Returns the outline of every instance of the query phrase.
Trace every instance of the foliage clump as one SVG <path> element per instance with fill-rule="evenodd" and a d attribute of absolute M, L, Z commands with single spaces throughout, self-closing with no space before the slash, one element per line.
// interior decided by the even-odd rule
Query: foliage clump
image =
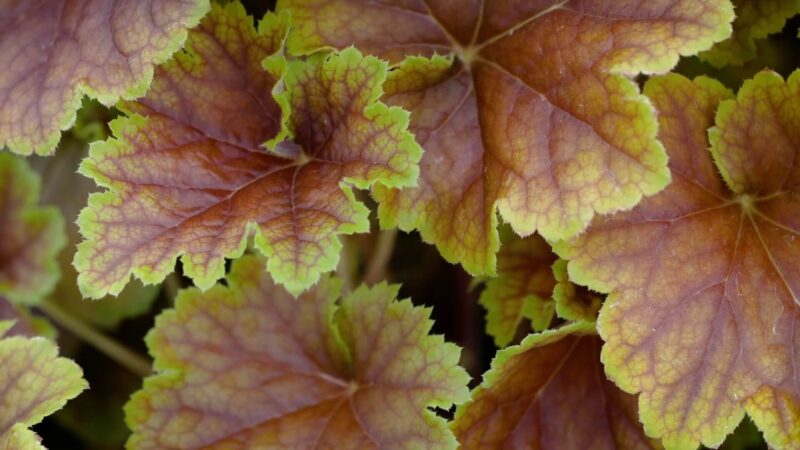
<path fill-rule="evenodd" d="M 799 0 L 505 1 L 393 0 L 232 0 L 47 0 L 0 5 L 0 147 L 0 227 L 0 448 L 257 449 L 373 448 L 378 449 L 596 449 L 800 448 L 800 123 Z"/>

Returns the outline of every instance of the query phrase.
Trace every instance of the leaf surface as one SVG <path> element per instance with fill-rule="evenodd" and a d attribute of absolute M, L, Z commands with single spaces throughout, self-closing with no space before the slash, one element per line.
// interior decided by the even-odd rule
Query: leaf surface
<path fill-rule="evenodd" d="M 133 274 L 146 283 L 159 283 L 174 267 L 176 259 L 181 255 L 184 271 L 200 288 L 207 288 L 224 275 L 224 258 L 241 256 L 251 235 L 255 235 L 255 246 L 269 258 L 267 266 L 276 281 L 297 294 L 317 281 L 321 273 L 336 268 L 341 246 L 338 235 L 368 231 L 368 208 L 355 199 L 352 187 L 367 188 L 378 182 L 395 188 L 415 182 L 421 150 L 407 131 L 408 113 L 379 102 L 387 66 L 373 57 L 364 57 L 354 49 L 288 63 L 281 57 L 288 17 L 268 14 L 256 30 L 240 3 L 214 7 L 198 28 L 190 32 L 185 52 L 157 69 L 152 88 L 143 100 L 125 105 L 130 115 L 111 124 L 116 138 L 94 145 L 80 170 L 109 190 L 92 196 L 78 220 L 84 239 L 75 257 L 82 293 L 93 298 L 118 293 Z M 279 100 L 272 96 L 280 79 Z M 271 152 L 261 146 L 270 140 Z"/>
<path fill-rule="evenodd" d="M 553 265 L 553 272 L 556 282 L 553 292 L 553 299 L 557 316 L 565 320 L 572 321 L 580 321 L 595 322 L 604 299 L 602 295 L 591 291 L 583 286 L 575 284 L 569 279 L 567 265 L 567 261 L 563 260 L 558 260 Z"/>
<path fill-rule="evenodd" d="M 0 296 L 18 304 L 34 304 L 51 291 L 57 281 L 59 274 L 56 256 L 65 244 L 64 227 L 63 219 L 56 209 L 49 207 L 40 207 L 36 205 L 39 198 L 40 180 L 25 162 L 8 153 L 0 153 Z"/>
<path fill-rule="evenodd" d="M 798 202 L 800 185 L 800 71 L 785 81 L 778 75 L 766 70 L 744 84 L 735 101 L 720 83 L 701 77 L 693 82 L 675 74 L 650 80 L 644 90 L 659 110 L 660 136 L 669 152 L 673 182 L 663 193 L 646 200 L 630 212 L 596 221 L 580 239 L 556 246 L 560 255 L 569 259 L 570 279 L 611 294 L 602 309 L 597 327 L 605 342 L 602 356 L 608 376 L 627 392 L 640 392 L 640 413 L 649 435 L 662 438 L 667 448 L 694 449 L 699 443 L 716 448 L 748 412 L 771 446 L 791 449 L 800 439 L 800 333 L 800 263 L 800 206 Z"/>
<path fill-rule="evenodd" d="M 82 295 L 77 284 L 78 273 L 72 263 L 76 252 L 76 246 L 83 240 L 75 222 L 81 209 L 86 205 L 87 197 L 98 189 L 94 181 L 76 172 L 81 160 L 86 157 L 88 148 L 83 139 L 76 139 L 77 126 L 65 134 L 55 155 L 49 157 L 31 158 L 31 164 L 42 180 L 41 201 L 58 207 L 66 222 L 67 248 L 59 254 L 57 260 L 61 275 L 53 291 L 46 299 L 80 320 L 105 329 L 113 329 L 124 319 L 135 317 L 147 312 L 155 300 L 161 288 L 160 286 L 144 286 L 137 281 L 130 283 L 115 297 L 108 296 L 92 301 L 86 301 Z M 102 139 L 102 127 L 107 122 L 105 113 L 98 118 L 82 125 L 87 133 L 100 134 Z M 78 122 L 87 110 L 85 106 L 79 113 Z"/>
<path fill-rule="evenodd" d="M 379 187 L 375 189 L 382 226 L 418 229 L 426 241 L 435 243 L 446 260 L 461 263 L 470 274 L 493 274 L 499 245 L 496 211 L 523 237 L 537 231 L 549 240 L 572 237 L 584 229 L 595 213 L 607 213 L 634 206 L 642 196 L 656 193 L 670 181 L 664 149 L 656 139 L 657 127 L 652 108 L 627 75 L 668 71 L 681 55 L 694 54 L 730 36 L 733 8 L 727 0 L 658 0 L 643 2 L 622 2 L 615 0 L 518 1 L 432 0 L 280 0 L 278 9 L 289 9 L 296 24 L 289 42 L 291 50 L 303 53 L 327 46 L 339 48 L 352 44 L 399 65 L 387 81 L 386 101 L 412 111 L 411 129 L 425 149 L 418 188 L 401 191 Z"/>
<path fill-rule="evenodd" d="M 76 396 L 87 387 L 80 368 L 73 362 L 57 355 L 57 347 L 47 339 L 39 337 L 29 338 L 21 336 L 6 335 L 13 322 L 3 320 L 0 324 L 0 393 L 0 448 L 7 450 L 44 450 L 37 435 L 27 428 L 39 422 L 46 416 L 61 408 L 69 400 Z"/>
<path fill-rule="evenodd" d="M 494 339 L 497 346 L 504 347 L 513 340 L 523 319 L 529 319 L 534 329 L 540 332 L 548 327 L 554 315 L 555 308 L 552 296 L 556 281 L 551 268 L 557 257 L 551 250 L 550 246 L 538 235 L 523 239 L 512 237 L 508 240 L 498 253 L 498 262 L 497 277 L 488 280 L 479 300 L 480 304 L 487 309 L 487 331 Z"/>
<path fill-rule="evenodd" d="M 459 350 L 454 344 L 445 343 L 442 337 L 427 335 L 432 324 L 429 309 L 413 306 L 409 300 L 395 301 L 399 287 L 380 284 L 370 288 L 362 287 L 340 299 L 340 283 L 329 276 L 297 299 L 272 282 L 259 258 L 248 255 L 234 262 L 227 287 L 217 286 L 205 293 L 195 289 L 184 291 L 176 301 L 176 308 L 161 315 L 147 340 L 159 374 L 146 379 L 143 390 L 134 395 L 125 412 L 134 434 L 128 444 L 133 449 L 187 448 L 228 449 L 272 448 L 291 449 L 343 448 L 456 448 L 456 443 L 444 420 L 436 416 L 428 407 L 447 408 L 468 398 L 466 372 L 458 366 Z"/>
<path fill-rule="evenodd" d="M 500 351 L 495 358 L 481 385 L 473 391 L 472 400 L 458 408 L 452 427 L 464 449 L 554 449 L 574 450 L 593 449 L 624 450 L 661 448 L 657 443 L 647 438 L 638 420 L 635 396 L 627 395 L 605 378 L 600 360 L 601 340 L 594 333 L 594 323 L 578 322 L 551 331 L 530 335 L 520 344 Z"/>
<path fill-rule="evenodd" d="M 32 315 L 26 307 L 13 304 L 0 295 L 0 322 L 13 322 L 6 334 L 32 337 L 37 336 L 44 336 L 50 338 L 55 337 L 56 331 L 46 319 Z"/>
<path fill-rule="evenodd" d="M 800 0 L 733 0 L 736 13 L 736 18 L 733 23 L 733 34 L 731 38 L 716 44 L 710 49 L 699 54 L 700 58 L 717 67 L 728 65 L 740 66 L 756 57 L 756 41 L 781 30 L 788 19 L 800 12 Z"/>
<path fill-rule="evenodd" d="M 44 0 L 40 1 L 4 1 L 0 8 L 0 64 L 4 69 L 0 75 L 0 145 L 20 154 L 50 154 L 56 147 L 61 131 L 72 125 L 83 94 L 87 94 L 110 106 L 121 98 L 130 99 L 144 94 L 152 77 L 153 65 L 163 62 L 183 44 L 187 29 L 195 25 L 208 10 L 208 0 Z"/>

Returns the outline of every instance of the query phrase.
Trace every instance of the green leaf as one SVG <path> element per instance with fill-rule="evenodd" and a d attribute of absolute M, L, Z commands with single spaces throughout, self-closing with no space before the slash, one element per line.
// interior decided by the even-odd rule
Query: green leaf
<path fill-rule="evenodd" d="M 740 66 L 756 57 L 756 41 L 765 38 L 769 35 L 781 31 L 788 18 L 800 13 L 800 0 L 733 0 L 736 13 L 736 18 L 733 23 L 733 37 L 718 43 L 708 50 L 699 54 L 700 59 L 708 62 L 718 68 L 727 65 L 733 65 Z"/>
<path fill-rule="evenodd" d="M 40 190 L 40 180 L 25 162 L 7 153 L 0 153 L 0 295 L 17 304 L 35 304 L 52 290 L 59 277 L 59 273 L 56 256 L 65 244 L 63 219 L 56 208 L 36 206 Z"/>
<path fill-rule="evenodd" d="M 553 292 L 553 298 L 557 315 L 563 319 L 571 321 L 580 321 L 595 322 L 604 299 L 602 295 L 591 291 L 584 286 L 576 285 L 569 279 L 566 260 L 558 260 L 553 265 L 553 274 L 556 280 L 556 285 Z"/>
<path fill-rule="evenodd" d="M 175 309 L 162 314 L 147 339 L 158 374 L 145 380 L 144 387 L 126 406 L 127 421 L 134 433 L 127 446 L 132 449 L 194 448 L 219 449 L 290 448 L 456 448 L 456 442 L 443 419 L 436 416 L 429 408 L 445 408 L 468 399 L 468 374 L 458 366 L 459 348 L 430 333 L 430 309 L 413 306 L 409 300 L 395 301 L 399 287 L 382 283 L 371 288 L 361 287 L 340 298 L 340 281 L 327 277 L 297 299 L 271 281 L 259 257 L 246 256 L 234 262 L 226 287 L 218 285 L 205 293 L 193 288 L 180 293 Z"/>
<path fill-rule="evenodd" d="M 37 435 L 27 428 L 39 422 L 46 416 L 59 409 L 69 400 L 75 397 L 88 386 L 82 376 L 81 369 L 72 361 L 57 356 L 57 347 L 47 339 L 39 337 L 5 336 L 13 322 L 0 322 L 0 393 L 0 448 L 11 450 L 27 450 L 44 449 Z"/>
<path fill-rule="evenodd" d="M 498 255 L 498 264 L 497 277 L 488 280 L 479 300 L 480 304 L 487 309 L 486 323 L 487 331 L 494 339 L 497 346 L 503 347 L 509 344 L 517 333 L 523 319 L 529 319 L 534 330 L 541 331 L 550 326 L 555 310 L 552 295 L 555 281 L 551 267 L 557 258 L 548 244 L 538 235 L 523 239 L 512 236 L 505 243 Z"/>

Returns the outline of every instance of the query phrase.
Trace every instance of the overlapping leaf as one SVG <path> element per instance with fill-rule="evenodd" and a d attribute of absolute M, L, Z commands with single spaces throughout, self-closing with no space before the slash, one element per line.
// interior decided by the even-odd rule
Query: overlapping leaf
<path fill-rule="evenodd" d="M 548 327 L 554 315 L 555 307 L 552 297 L 555 281 L 551 267 L 557 258 L 548 245 L 540 236 L 532 236 L 525 239 L 511 237 L 504 245 L 498 255 L 498 276 L 489 280 L 479 300 L 480 304 L 487 309 L 487 332 L 494 337 L 495 343 L 501 347 L 508 345 L 516 334 L 523 319 L 529 319 L 535 330 L 542 331 Z"/>
<path fill-rule="evenodd" d="M 0 296 L 0 322 L 12 322 L 12 325 L 7 329 L 7 334 L 11 335 L 30 336 L 28 337 L 38 336 L 55 337 L 55 331 L 47 320 L 33 315 L 24 307 L 12 304 L 6 299 Z"/>
<path fill-rule="evenodd" d="M 59 254 L 57 260 L 61 275 L 53 291 L 48 300 L 69 312 L 71 316 L 98 327 L 109 329 L 115 327 L 124 319 L 140 315 L 148 311 L 160 290 L 159 286 L 144 286 L 137 281 L 129 284 L 115 297 L 108 296 L 94 301 L 86 301 L 81 294 L 77 284 L 78 273 L 72 264 L 77 245 L 82 239 L 75 221 L 80 211 L 86 204 L 86 200 L 90 193 L 98 190 L 93 181 L 77 173 L 76 169 L 87 153 L 87 146 L 83 141 L 75 138 L 78 125 L 61 140 L 58 151 L 54 156 L 39 158 L 32 158 L 31 165 L 39 173 L 42 180 L 41 199 L 43 203 L 56 205 L 65 219 L 67 232 L 67 248 Z M 87 120 L 80 126 L 82 134 L 103 135 L 102 127 L 106 124 Z M 81 115 L 88 111 L 84 108 L 79 113 L 78 123 L 81 123 Z"/>
<path fill-rule="evenodd" d="M 40 181 L 35 173 L 29 168 L 25 162 L 7 153 L 0 153 L 0 295 L 15 303 L 33 304 L 52 290 L 58 278 L 58 267 L 55 261 L 56 256 L 65 243 L 63 220 L 56 209 L 35 206 L 39 197 Z"/>
<path fill-rule="evenodd" d="M 458 408 L 452 427 L 464 449 L 555 449 L 572 450 L 594 449 L 623 450 L 660 448 L 657 443 L 647 438 L 638 419 L 635 397 L 625 394 L 605 378 L 600 360 L 601 341 L 594 333 L 594 324 L 585 322 L 578 322 L 558 329 L 528 336 L 520 345 L 507 348 L 499 352 L 483 382 L 473 393 L 473 400 Z"/>
<path fill-rule="evenodd" d="M 296 294 L 314 283 L 322 272 L 335 268 L 341 246 L 337 235 L 368 231 L 368 208 L 355 200 L 351 187 L 367 188 L 377 182 L 394 188 L 415 183 L 421 150 L 407 130 L 408 114 L 379 102 L 387 65 L 352 48 L 333 55 L 318 55 L 305 62 L 286 63 L 281 56 L 287 25 L 285 16 L 267 15 L 256 31 L 241 5 L 234 3 L 215 7 L 198 28 L 189 34 L 186 51 L 157 69 L 151 91 L 140 102 L 125 104 L 130 116 L 111 124 L 116 138 L 94 146 L 80 170 L 108 188 L 107 192 L 93 195 L 78 221 L 86 241 L 80 245 L 75 260 L 82 292 L 91 298 L 118 292 L 133 274 L 149 284 L 161 281 L 173 269 L 177 256 L 182 256 L 184 271 L 200 288 L 208 288 L 224 274 L 224 258 L 241 256 L 250 235 L 255 234 L 255 244 L 268 258 L 268 268 L 275 280 Z M 282 75 L 281 107 L 272 95 Z M 261 147 L 267 140 L 276 143 L 273 153 Z"/>
<path fill-rule="evenodd" d="M 553 272 L 556 282 L 553 292 L 553 299 L 557 316 L 568 321 L 580 321 L 595 322 L 604 299 L 602 295 L 591 291 L 583 286 L 574 284 L 568 277 L 567 264 L 566 260 L 557 260 L 553 266 Z"/>
<path fill-rule="evenodd" d="M 258 257 L 246 256 L 234 262 L 227 287 L 216 286 L 204 294 L 195 289 L 182 292 L 174 310 L 162 315 L 147 340 L 159 374 L 146 380 L 143 390 L 135 394 L 125 411 L 134 434 L 128 444 L 133 449 L 191 448 L 224 449 L 280 448 L 285 449 L 344 448 L 455 448 L 456 443 L 444 420 L 426 408 L 445 407 L 468 399 L 466 372 L 458 366 L 459 350 L 438 336 L 430 336 L 429 309 L 414 307 L 409 300 L 395 301 L 398 287 L 380 284 L 371 288 L 361 287 L 339 299 L 340 282 L 328 277 L 297 299 L 272 282 Z"/>
<path fill-rule="evenodd" d="M 41 337 L 31 338 L 6 334 L 14 323 L 4 320 L 0 325 L 0 404 L 0 448 L 7 450 L 31 450 L 44 449 L 37 435 L 27 428 L 39 422 L 47 415 L 59 409 L 70 399 L 76 396 L 87 387 L 79 367 L 71 361 L 57 356 L 57 348 L 53 343 Z"/>
<path fill-rule="evenodd" d="M 106 104 L 113 104 L 120 98 L 133 98 L 144 94 L 152 77 L 153 65 L 165 61 L 184 41 L 187 28 L 195 26 L 208 9 L 208 0 L 43 0 L 39 1 L 7 1 L 0 4 L 0 64 L 3 68 L 0 78 L 0 147 L 8 146 L 12 151 L 23 154 L 50 154 L 59 141 L 60 131 L 72 126 L 82 95 L 86 93 Z"/>
<path fill-rule="evenodd" d="M 586 234 L 557 250 L 569 260 L 570 278 L 593 288 L 613 292 L 601 310 L 598 328 L 605 341 L 602 358 L 609 376 L 627 392 L 640 392 L 640 415 L 650 435 L 662 438 L 668 448 L 694 448 L 701 443 L 715 448 L 747 412 L 775 448 L 794 448 L 800 440 L 800 338 L 800 238 L 800 203 L 800 71 L 785 81 L 773 72 L 764 72 L 744 84 L 736 99 L 720 101 L 731 96 L 719 83 L 701 78 L 693 82 L 675 74 L 649 81 L 645 90 L 660 111 L 660 136 L 669 151 L 673 182 L 664 192 L 642 202 L 633 211 L 595 222 Z M 713 125 L 717 104 L 716 127 L 710 131 L 710 153 L 706 130 Z"/>
<path fill-rule="evenodd" d="M 614 0 L 515 1 L 281 0 L 278 8 L 289 8 L 296 23 L 289 47 L 302 53 L 324 46 L 342 47 L 353 43 L 364 50 L 400 64 L 387 83 L 387 102 L 412 110 L 412 130 L 426 151 L 421 164 L 420 187 L 401 191 L 376 187 L 383 227 L 418 228 L 426 241 L 434 242 L 447 260 L 460 262 L 472 274 L 493 273 L 498 244 L 496 210 L 522 236 L 538 231 L 549 240 L 571 237 L 584 229 L 594 215 L 632 207 L 642 196 L 659 192 L 669 181 L 664 149 L 656 139 L 657 126 L 651 107 L 625 75 L 668 71 L 680 56 L 698 52 L 730 36 L 733 8 L 727 0 L 658 0 L 643 2 L 622 2 Z"/>
<path fill-rule="evenodd" d="M 508 233 L 503 239 L 503 246 L 498 254 L 498 276 L 488 280 L 479 300 L 480 304 L 487 309 L 487 333 L 493 336 L 497 346 L 504 347 L 510 343 L 519 332 L 524 319 L 529 320 L 534 330 L 543 331 L 551 325 L 555 315 L 564 320 L 594 322 L 603 300 L 601 295 L 590 291 L 584 287 L 573 284 L 568 277 L 566 260 L 557 260 L 549 245 L 538 235 L 522 238 L 516 237 Z"/>
<path fill-rule="evenodd" d="M 727 65 L 741 65 L 756 57 L 756 41 L 781 30 L 788 18 L 800 13 L 800 0 L 732 0 L 736 10 L 736 18 L 733 24 L 733 36 L 729 39 L 714 45 L 711 49 L 700 54 L 700 58 L 707 61 L 718 68 Z"/>

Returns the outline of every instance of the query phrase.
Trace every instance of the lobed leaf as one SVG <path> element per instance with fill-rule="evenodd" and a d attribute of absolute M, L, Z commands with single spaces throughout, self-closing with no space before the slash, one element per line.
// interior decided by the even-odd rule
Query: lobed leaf
<path fill-rule="evenodd" d="M 13 321 L 1 321 L 0 326 L 0 393 L 0 448 L 8 450 L 29 450 L 44 449 L 37 435 L 27 428 L 39 422 L 46 416 L 59 409 L 69 400 L 76 396 L 87 387 L 80 368 L 70 360 L 57 356 L 57 348 L 52 342 L 40 337 L 31 338 L 6 334 L 13 325 Z"/>
<path fill-rule="evenodd" d="M 327 277 L 297 299 L 272 282 L 259 258 L 248 255 L 234 262 L 227 287 L 217 286 L 205 293 L 193 288 L 180 293 L 175 309 L 162 314 L 147 339 L 158 374 L 145 380 L 144 388 L 133 396 L 125 411 L 133 434 L 127 446 L 132 449 L 190 448 L 223 449 L 278 448 L 285 449 L 342 448 L 456 448 L 456 442 L 443 419 L 436 416 L 428 407 L 447 408 L 468 398 L 466 372 L 458 366 L 459 350 L 454 344 L 445 343 L 442 337 L 428 335 L 432 323 L 429 309 L 412 306 L 410 300 L 395 301 L 399 287 L 382 284 L 369 288 L 361 287 L 340 299 L 340 281 Z"/>
<path fill-rule="evenodd" d="M 781 30 L 788 19 L 800 12 L 800 0 L 732 0 L 736 10 L 736 18 L 733 23 L 733 35 L 727 40 L 717 43 L 710 49 L 699 54 L 700 59 L 707 61 L 715 67 L 722 67 L 726 65 L 741 65 L 756 57 L 756 41 Z"/>
<path fill-rule="evenodd" d="M 87 94 L 110 106 L 121 98 L 129 99 L 144 95 L 152 77 L 153 65 L 163 62 L 183 44 L 187 29 L 195 25 L 208 10 L 208 0 L 142 0 L 138 1 L 106 0 L 5 1 L 0 7 L 0 65 L 4 68 L 0 78 L 0 147 L 6 146 L 18 154 L 51 154 L 59 141 L 60 131 L 72 126 L 83 95 Z"/>
<path fill-rule="evenodd" d="M 659 110 L 660 137 L 669 152 L 673 183 L 662 193 L 644 201 L 632 211 L 596 221 L 585 234 L 571 242 L 557 245 L 557 251 L 569 260 L 570 278 L 595 289 L 611 292 L 599 315 L 598 330 L 606 343 L 601 354 L 608 376 L 627 392 L 640 392 L 640 413 L 649 435 L 660 438 L 671 449 L 695 449 L 699 443 L 716 448 L 748 412 L 770 445 L 779 448 L 793 448 L 800 438 L 800 360 L 795 349 L 800 345 L 797 331 L 800 320 L 800 247 L 799 160 L 800 142 L 800 70 L 786 80 L 767 70 L 744 84 L 735 100 L 720 83 L 700 77 L 693 82 L 675 74 L 650 80 L 644 90 Z M 711 152 L 706 130 L 716 122 L 710 131 Z"/>
<path fill-rule="evenodd" d="M 128 284 L 116 298 L 108 296 L 94 301 L 86 301 L 81 294 L 77 284 L 78 273 L 72 264 L 77 246 L 82 239 L 75 221 L 80 211 L 86 204 L 86 200 L 90 193 L 98 190 L 94 181 L 77 173 L 75 169 L 86 156 L 88 147 L 82 139 L 74 139 L 78 125 L 62 139 L 57 153 L 51 157 L 31 159 L 31 164 L 42 180 L 41 201 L 58 207 L 66 222 L 67 249 L 59 253 L 57 260 L 60 276 L 48 300 L 66 310 L 74 317 L 98 327 L 106 329 L 112 329 L 125 319 L 138 316 L 147 312 L 156 299 L 161 288 L 157 286 L 144 286 L 138 282 Z M 101 117 L 102 124 L 95 121 L 89 121 L 82 126 L 88 134 L 101 134 L 105 117 Z M 79 123 L 81 114 L 88 110 L 84 109 L 79 112 Z"/>
<path fill-rule="evenodd" d="M 593 216 L 633 207 L 644 196 L 659 192 L 670 181 L 666 155 L 656 136 L 658 127 L 650 104 L 628 75 L 665 72 L 675 65 L 679 56 L 697 53 L 730 36 L 734 10 L 728 0 L 659 0 L 633 3 L 610 0 L 519 1 L 279 0 L 278 9 L 290 9 L 295 22 L 289 48 L 302 54 L 324 47 L 340 48 L 354 44 L 397 65 L 387 83 L 386 102 L 411 110 L 411 129 L 426 151 L 422 160 L 419 187 L 400 191 L 378 186 L 374 190 L 382 226 L 419 230 L 424 240 L 435 243 L 446 260 L 461 263 L 471 274 L 494 274 L 498 244 L 496 211 L 523 237 L 537 231 L 550 241 L 574 236 L 585 228 Z"/>
<path fill-rule="evenodd" d="M 495 358 L 481 385 L 473 391 L 471 401 L 458 407 L 452 427 L 464 449 L 553 449 L 574 450 L 593 449 L 623 450 L 660 448 L 657 442 L 646 437 L 638 420 L 635 397 L 625 394 L 605 378 L 599 356 L 602 342 L 594 333 L 594 323 L 577 322 L 558 329 L 528 336 L 520 345 L 501 350 Z"/>
<path fill-rule="evenodd" d="M 55 260 L 56 256 L 65 244 L 64 227 L 63 219 L 55 208 L 36 206 L 40 190 L 40 180 L 24 161 L 7 153 L 0 153 L 0 296 L 18 304 L 33 304 L 52 291 L 59 276 L 58 266 Z"/>
<path fill-rule="evenodd" d="M 224 258 L 241 257 L 250 236 L 255 234 L 255 246 L 268 257 L 267 267 L 276 281 L 296 295 L 317 281 L 321 273 L 335 269 L 341 244 L 338 235 L 368 231 L 368 209 L 354 198 L 352 187 L 367 188 L 378 182 L 395 188 L 415 183 L 421 150 L 407 129 L 407 113 L 379 102 L 387 65 L 354 49 L 287 63 L 282 56 L 288 16 L 268 14 L 256 30 L 240 3 L 214 6 L 198 28 L 190 32 L 185 51 L 157 69 L 151 90 L 143 100 L 125 105 L 130 115 L 111 124 L 116 138 L 94 145 L 80 169 L 109 190 L 92 196 L 78 220 L 84 239 L 75 257 L 81 291 L 89 298 L 118 293 L 133 274 L 146 283 L 161 282 L 181 255 L 185 274 L 204 290 L 224 275 Z M 261 148 L 266 141 L 272 151 Z"/>

